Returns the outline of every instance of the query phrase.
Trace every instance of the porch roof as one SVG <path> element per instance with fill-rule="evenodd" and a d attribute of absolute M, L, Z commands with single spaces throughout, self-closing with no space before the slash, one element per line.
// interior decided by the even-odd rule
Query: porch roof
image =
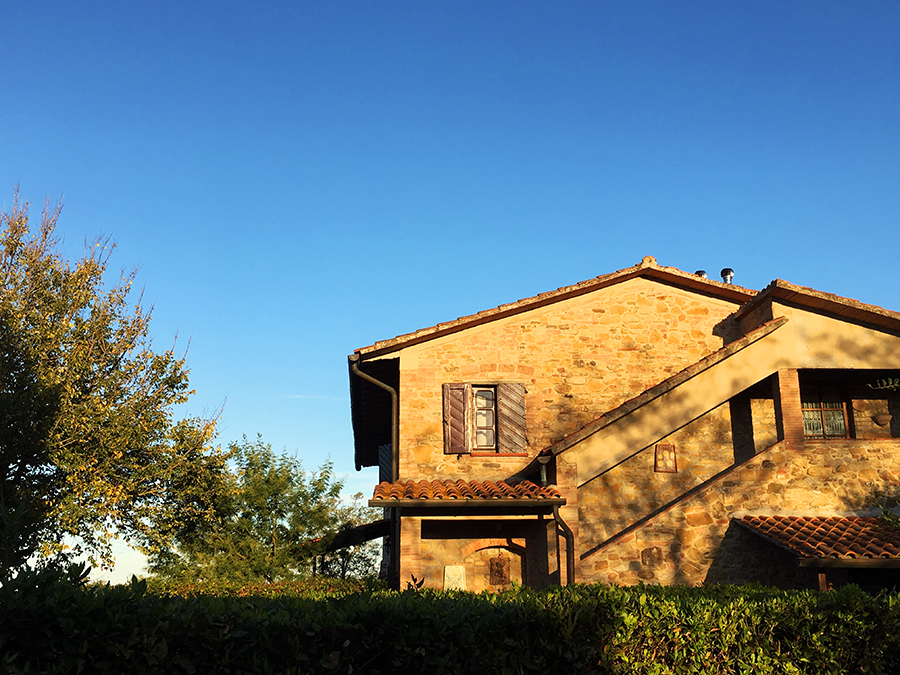
<path fill-rule="evenodd" d="M 382 482 L 375 488 L 373 499 L 369 500 L 369 506 L 376 507 L 398 506 L 403 507 L 515 507 L 532 506 L 541 507 L 564 506 L 566 501 L 555 487 L 538 485 L 530 481 L 513 482 L 499 481 L 466 481 L 460 480 L 447 480 Z"/>
<path fill-rule="evenodd" d="M 900 528 L 873 517 L 814 517 L 792 516 L 754 516 L 750 515 L 734 521 L 754 534 L 794 554 L 799 560 L 800 567 L 900 567 Z"/>

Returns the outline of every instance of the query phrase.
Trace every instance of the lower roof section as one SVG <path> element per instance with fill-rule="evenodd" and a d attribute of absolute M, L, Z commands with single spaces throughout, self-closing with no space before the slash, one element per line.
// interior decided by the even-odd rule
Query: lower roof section
<path fill-rule="evenodd" d="M 794 554 L 798 559 L 801 567 L 900 567 L 900 528 L 874 517 L 812 517 L 790 516 L 745 516 L 734 521 L 759 537 Z"/>
<path fill-rule="evenodd" d="M 365 543 L 374 539 L 389 536 L 390 521 L 386 519 L 382 519 L 343 530 L 337 533 L 331 542 L 326 548 L 326 552 L 331 552 L 352 546 L 356 546 Z"/>
<path fill-rule="evenodd" d="M 428 480 L 410 481 L 383 482 L 376 486 L 373 497 L 368 504 L 373 507 L 409 507 L 426 508 L 493 507 L 498 509 L 529 507 L 542 508 L 565 505 L 566 501 L 555 487 L 538 485 L 530 481 L 512 482 L 500 481 Z"/>

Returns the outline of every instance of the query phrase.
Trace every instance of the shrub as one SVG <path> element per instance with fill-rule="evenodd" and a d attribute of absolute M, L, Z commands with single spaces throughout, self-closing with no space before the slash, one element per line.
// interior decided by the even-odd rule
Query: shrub
<path fill-rule="evenodd" d="M 900 622 L 896 595 L 869 596 L 853 586 L 834 592 L 784 592 L 755 586 L 692 588 L 577 586 L 536 591 L 519 587 L 499 594 L 423 590 L 389 591 L 370 582 L 294 581 L 256 587 L 170 588 L 135 580 L 128 586 L 80 586 L 64 574 L 22 575 L 0 589 L 0 652 L 6 672 L 259 673 L 389 673 L 398 671 L 440 673 L 720 673 L 894 673 L 900 665 Z"/>

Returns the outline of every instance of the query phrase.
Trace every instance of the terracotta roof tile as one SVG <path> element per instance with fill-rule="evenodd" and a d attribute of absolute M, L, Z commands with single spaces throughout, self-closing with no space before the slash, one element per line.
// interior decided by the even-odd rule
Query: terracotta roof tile
<path fill-rule="evenodd" d="M 808 517 L 786 516 L 746 516 L 737 522 L 757 534 L 805 558 L 870 559 L 900 558 L 900 529 L 873 517 Z"/>
<path fill-rule="evenodd" d="M 553 487 L 542 487 L 530 481 L 524 481 L 516 483 L 501 481 L 423 480 L 417 481 L 410 480 L 393 483 L 383 482 L 376 486 L 372 501 L 381 500 L 494 500 L 501 501 L 514 500 L 562 500 L 561 494 Z"/>

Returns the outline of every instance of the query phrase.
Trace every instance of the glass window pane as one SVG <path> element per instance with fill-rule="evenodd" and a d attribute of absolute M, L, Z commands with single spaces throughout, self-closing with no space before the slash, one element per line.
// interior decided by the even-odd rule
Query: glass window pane
<path fill-rule="evenodd" d="M 821 414 L 818 410 L 808 411 L 804 410 L 803 413 L 804 435 L 809 436 L 823 436 L 823 428 Z"/>
<path fill-rule="evenodd" d="M 835 411 L 831 410 L 827 410 L 823 412 L 824 418 L 826 436 L 840 436 L 842 437 L 846 435 L 846 429 L 844 417 L 842 410 Z"/>
<path fill-rule="evenodd" d="M 483 448 L 494 448 L 494 433 L 493 429 L 478 429 L 476 432 L 476 446 Z"/>
<path fill-rule="evenodd" d="M 476 410 L 475 418 L 476 426 L 479 427 L 494 427 L 494 414 L 492 410 L 488 409 L 486 410 Z"/>
<path fill-rule="evenodd" d="M 477 408 L 488 407 L 493 407 L 493 391 L 489 390 L 477 390 L 475 393 L 475 404 Z"/>

